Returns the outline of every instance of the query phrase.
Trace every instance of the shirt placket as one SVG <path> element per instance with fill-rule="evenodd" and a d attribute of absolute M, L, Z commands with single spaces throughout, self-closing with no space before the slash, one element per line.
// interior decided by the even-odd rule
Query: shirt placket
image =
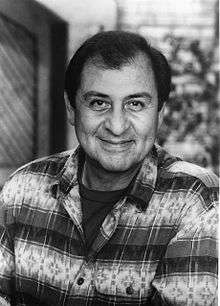
<path fill-rule="evenodd" d="M 93 279 L 94 281 L 95 259 L 96 255 L 104 246 L 109 240 L 112 236 L 118 224 L 118 221 L 121 213 L 121 209 L 125 202 L 126 198 L 122 199 L 114 206 L 112 211 L 107 215 L 103 223 L 99 233 L 88 252 L 87 252 L 86 248 L 86 244 L 85 237 L 82 226 L 82 211 L 78 185 L 73 186 L 67 195 L 61 197 L 62 202 L 71 219 L 76 227 L 79 235 L 80 240 L 84 249 L 84 257 L 83 261 L 74 277 L 71 283 L 71 287 L 69 289 L 70 295 L 77 295 L 79 294 L 83 296 L 92 294 L 94 288 Z"/>
<path fill-rule="evenodd" d="M 70 217 L 76 227 L 77 231 L 79 235 L 79 239 L 83 247 L 84 251 L 84 256 L 86 256 L 86 243 L 82 225 L 82 211 L 80 198 L 79 191 L 79 187 L 77 184 L 73 186 L 68 194 L 64 196 L 61 195 L 61 200 L 63 205 Z"/>
<path fill-rule="evenodd" d="M 77 274 L 74 279 L 71 283 L 71 288 L 69 288 L 69 291 L 70 295 L 77 296 L 77 295 L 84 296 L 84 297 L 87 296 L 92 295 L 92 293 L 94 290 L 94 281 L 93 283 L 94 277 L 94 262 L 91 260 L 84 260 Z"/>
<path fill-rule="evenodd" d="M 117 228 L 118 223 L 121 213 L 122 207 L 123 207 L 125 203 L 127 198 L 125 197 L 117 202 L 110 213 L 108 214 L 103 222 L 98 235 L 94 241 L 90 249 L 89 248 L 88 257 L 87 255 L 88 260 L 93 260 L 98 252 L 106 245 L 114 233 L 116 228 Z"/>
<path fill-rule="evenodd" d="M 108 214 L 103 223 L 99 234 L 93 243 L 85 259 L 82 264 L 72 285 L 70 290 L 71 294 L 76 295 L 78 294 L 83 295 L 93 295 L 95 288 L 94 280 L 95 278 L 94 272 L 95 273 L 96 254 L 100 251 L 109 240 L 112 236 L 118 224 L 118 221 L 120 217 L 122 207 L 126 200 L 125 198 L 119 201 L 114 207 L 112 211 Z"/>

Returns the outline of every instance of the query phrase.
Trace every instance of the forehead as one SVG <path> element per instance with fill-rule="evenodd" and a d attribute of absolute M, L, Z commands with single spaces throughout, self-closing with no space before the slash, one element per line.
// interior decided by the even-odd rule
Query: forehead
<path fill-rule="evenodd" d="M 110 69 L 104 66 L 104 63 L 100 63 L 100 61 L 91 60 L 86 63 L 82 71 L 81 80 L 81 84 L 80 88 L 85 90 L 93 88 L 94 89 L 102 89 L 103 86 L 105 90 L 111 89 L 114 90 L 114 88 L 118 90 L 118 88 L 123 89 L 129 89 L 129 87 L 142 87 L 140 88 L 146 87 L 151 90 L 155 89 L 155 80 L 153 71 L 151 61 L 145 54 L 141 53 L 135 56 L 129 63 L 123 65 L 118 69 Z"/>

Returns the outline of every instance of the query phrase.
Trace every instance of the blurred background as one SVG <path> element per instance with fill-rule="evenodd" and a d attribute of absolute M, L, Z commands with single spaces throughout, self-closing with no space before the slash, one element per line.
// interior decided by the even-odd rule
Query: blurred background
<path fill-rule="evenodd" d="M 219 107 L 218 103 L 220 95 L 219 86 L 219 4 L 217 0 L 186 0 L 182 1 L 170 0 L 59 0 L 0 0 L 0 7 L 0 187 L 11 172 L 20 166 L 36 158 L 76 147 L 77 143 L 73 130 L 66 121 L 66 115 L 63 100 L 63 82 L 66 65 L 74 52 L 86 38 L 100 31 L 119 29 L 139 33 L 145 37 L 166 55 L 172 68 L 172 91 L 166 110 L 165 119 L 158 136 L 158 143 L 163 146 L 171 153 L 184 159 L 213 170 L 217 175 L 219 171 L 218 163 L 219 149 Z"/>

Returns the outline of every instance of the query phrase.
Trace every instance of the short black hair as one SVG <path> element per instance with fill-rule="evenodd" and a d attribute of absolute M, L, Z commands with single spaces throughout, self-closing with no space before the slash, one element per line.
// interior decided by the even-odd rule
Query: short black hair
<path fill-rule="evenodd" d="M 65 91 L 72 107 L 75 107 L 75 97 L 81 81 L 81 74 L 84 67 L 88 60 L 97 60 L 97 64 L 101 64 L 104 69 L 119 69 L 124 65 L 133 61 L 136 55 L 140 52 L 144 54 L 150 59 L 156 82 L 158 94 L 158 111 L 162 108 L 164 102 L 168 100 L 171 87 L 171 71 L 168 63 L 164 55 L 159 51 L 150 45 L 145 38 L 135 33 L 123 31 L 108 31 L 104 32 L 101 32 L 87 39 L 75 53 L 71 59 L 67 68 L 65 76 Z"/>

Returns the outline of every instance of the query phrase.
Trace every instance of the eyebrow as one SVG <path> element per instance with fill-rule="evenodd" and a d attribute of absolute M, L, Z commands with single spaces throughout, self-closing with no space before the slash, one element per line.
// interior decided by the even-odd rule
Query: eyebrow
<path fill-rule="evenodd" d="M 83 93 L 83 98 L 86 100 L 91 97 L 94 96 L 106 99 L 111 97 L 108 96 L 108 95 L 95 91 L 89 91 L 84 94 Z M 150 98 L 151 100 L 152 96 L 147 92 L 139 92 L 141 93 L 137 93 L 126 96 L 123 100 L 125 100 L 137 98 L 145 98 L 149 99 Z"/>
<path fill-rule="evenodd" d="M 102 98 L 109 98 L 109 96 L 105 94 L 99 92 L 93 91 L 90 91 L 86 92 L 84 95 L 83 93 L 83 98 L 86 100 L 89 98 L 94 96 Z"/>
<path fill-rule="evenodd" d="M 124 99 L 128 99 L 141 98 L 147 98 L 149 99 L 150 98 L 151 100 L 152 96 L 147 92 L 139 92 L 141 93 L 137 93 L 126 96 Z"/>

